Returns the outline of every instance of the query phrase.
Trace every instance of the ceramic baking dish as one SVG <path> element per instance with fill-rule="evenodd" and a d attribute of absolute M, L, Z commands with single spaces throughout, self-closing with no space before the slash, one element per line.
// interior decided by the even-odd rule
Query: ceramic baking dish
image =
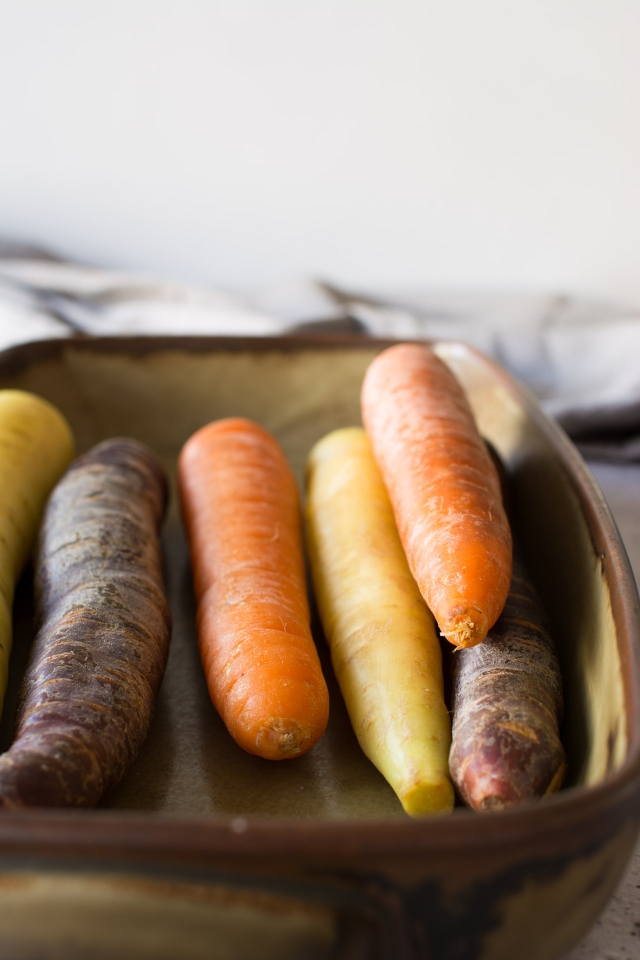
<path fill-rule="evenodd" d="M 483 356 L 460 344 L 439 343 L 436 348 L 466 389 L 482 433 L 497 448 L 511 476 L 517 531 L 552 623 L 561 658 L 567 703 L 563 734 L 570 765 L 565 787 L 557 796 L 510 812 L 480 816 L 459 808 L 446 820 L 410 821 L 390 789 L 360 751 L 347 719 L 319 630 L 318 644 L 330 685 L 331 719 L 326 735 L 308 755 L 277 764 L 244 754 L 229 737 L 209 701 L 197 657 L 189 563 L 174 492 L 165 531 L 166 577 L 174 621 L 171 656 L 148 740 L 138 762 L 101 810 L 87 811 L 35 810 L 0 814 L 0 958 L 52 960 L 86 957 L 279 960 L 429 958 L 433 960 L 553 960 L 574 944 L 594 920 L 621 875 L 638 831 L 640 779 L 640 715 L 639 620 L 636 588 L 620 538 L 601 495 L 577 451 L 523 389 Z M 0 354 L 0 386 L 29 389 L 55 403 L 71 421 L 80 451 L 114 434 L 138 437 L 159 452 L 172 476 L 179 448 L 192 432 L 217 416 L 244 415 L 260 421 L 280 439 L 300 482 L 307 450 L 332 428 L 359 423 L 359 389 L 364 369 L 385 343 L 345 338 L 272 339 L 152 338 L 53 341 L 22 346 Z M 9 745 L 17 691 L 33 631 L 31 584 L 27 573 L 17 595 L 10 689 L 0 732 L 0 749 Z"/>

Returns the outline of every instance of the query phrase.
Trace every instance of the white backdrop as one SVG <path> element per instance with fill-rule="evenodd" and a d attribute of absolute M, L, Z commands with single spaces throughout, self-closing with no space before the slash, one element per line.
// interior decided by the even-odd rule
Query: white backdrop
<path fill-rule="evenodd" d="M 63 252 L 105 265 L 136 267 L 229 286 L 262 283 L 303 271 L 353 285 L 397 285 L 554 289 L 640 300 L 640 3 L 635 0 L 142 0 L 0 0 L 0 234 L 49 243 Z"/>

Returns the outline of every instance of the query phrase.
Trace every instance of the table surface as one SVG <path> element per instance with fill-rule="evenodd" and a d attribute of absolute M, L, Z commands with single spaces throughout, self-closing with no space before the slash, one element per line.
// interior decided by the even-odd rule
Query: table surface
<path fill-rule="evenodd" d="M 605 910 L 585 938 L 566 956 L 565 960 L 638 960 L 640 956 L 640 842 L 636 849 L 626 874 Z M 638 583 L 640 584 L 640 465 L 618 465 L 590 462 L 590 467 L 608 502 L 622 536 Z"/>

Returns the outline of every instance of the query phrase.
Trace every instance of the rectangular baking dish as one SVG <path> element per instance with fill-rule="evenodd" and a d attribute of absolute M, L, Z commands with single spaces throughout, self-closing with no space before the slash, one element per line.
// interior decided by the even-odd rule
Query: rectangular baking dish
<path fill-rule="evenodd" d="M 446 820 L 409 821 L 386 782 L 363 755 L 352 733 L 317 622 L 318 645 L 331 693 L 331 720 L 323 740 L 306 756 L 277 764 L 244 754 L 231 740 L 209 701 L 198 659 L 188 556 L 174 489 L 164 535 L 166 578 L 174 622 L 171 656 L 148 740 L 136 765 L 100 810 L 3 812 L 0 816 L 0 958 L 227 958 L 425 958 L 443 960 L 554 960 L 580 938 L 605 903 L 624 869 L 638 831 L 640 783 L 640 624 L 636 589 L 623 546 L 602 496 L 576 450 L 522 387 L 482 355 L 459 343 L 437 343 L 436 350 L 457 374 L 469 397 L 481 431 L 500 453 L 512 480 L 517 532 L 552 624 L 562 663 L 566 703 L 563 737 L 570 761 L 566 786 L 557 796 L 506 813 L 479 815 L 459 808 Z M 50 341 L 19 346 L 0 355 L 0 386 L 31 390 L 59 406 L 75 430 L 79 453 L 110 436 L 134 436 L 158 451 L 175 483 L 175 460 L 184 440 L 214 418 L 238 414 L 260 421 L 280 439 L 301 485 L 307 451 L 328 430 L 359 423 L 359 389 L 367 364 L 387 343 L 345 337 L 260 339 L 150 337 Z M 33 632 L 31 583 L 27 573 L 17 593 L 10 687 L 0 731 L 0 749 L 10 744 L 17 690 Z"/>

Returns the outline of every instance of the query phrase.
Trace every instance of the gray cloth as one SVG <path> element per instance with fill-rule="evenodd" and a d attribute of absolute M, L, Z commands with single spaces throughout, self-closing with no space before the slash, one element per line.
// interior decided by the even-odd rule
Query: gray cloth
<path fill-rule="evenodd" d="M 321 332 L 342 331 L 387 338 L 465 340 L 487 353 L 530 387 L 544 405 L 592 457 L 621 460 L 640 460 L 640 310 L 616 304 L 556 296 L 477 292 L 391 291 L 376 294 L 348 291 L 319 281 L 300 279 L 257 290 L 231 294 L 128 272 L 102 270 L 58 259 L 40 250 L 0 244 L 0 348 L 35 339 L 84 335 L 221 334 L 240 336 L 276 336 L 286 332 Z"/>

